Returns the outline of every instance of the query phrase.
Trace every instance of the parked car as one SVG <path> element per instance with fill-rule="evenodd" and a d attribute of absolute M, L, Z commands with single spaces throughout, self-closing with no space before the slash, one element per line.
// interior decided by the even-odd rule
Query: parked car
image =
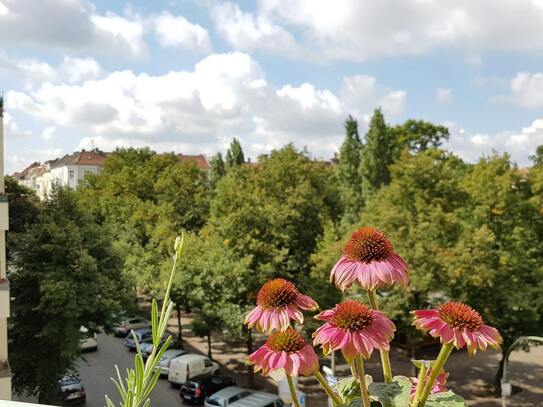
<path fill-rule="evenodd" d="M 147 359 L 152 352 L 153 350 L 153 343 L 152 336 L 149 338 L 147 338 L 143 340 L 140 344 L 140 348 L 144 359 Z M 168 349 L 170 349 L 175 348 L 179 346 L 172 338 L 168 347 Z M 160 341 L 159 346 L 159 350 L 165 342 L 167 338 L 167 336 Z"/>
<path fill-rule="evenodd" d="M 235 380 L 229 377 L 214 375 L 203 375 L 190 378 L 180 387 L 180 396 L 183 401 L 199 405 L 203 405 L 205 398 L 226 387 L 235 386 L 236 384 Z"/>
<path fill-rule="evenodd" d="M 148 328 L 144 328 L 142 329 L 134 330 L 129 333 L 126 336 L 124 344 L 129 350 L 135 352 L 136 350 L 136 344 L 134 340 L 134 334 L 135 335 L 139 343 L 147 341 L 152 338 L 152 329 Z M 134 333 L 133 336 L 132 332 Z"/>
<path fill-rule="evenodd" d="M 115 336 L 125 337 L 131 330 L 135 330 L 145 328 L 151 328 L 151 322 L 145 318 L 137 317 L 131 318 L 125 318 L 120 321 L 118 325 L 114 326 L 113 329 Z"/>
<path fill-rule="evenodd" d="M 189 353 L 185 351 L 180 349 L 169 349 L 167 350 L 166 350 L 161 358 L 158 363 L 158 367 L 159 367 L 161 371 L 161 375 L 168 375 L 169 371 L 169 368 L 171 360 L 177 357 Z"/>
<path fill-rule="evenodd" d="M 245 389 L 239 387 L 231 386 L 232 387 L 227 387 L 213 394 L 205 399 L 205 407 L 229 407 L 233 403 L 238 400 L 251 395 L 253 391 Z"/>
<path fill-rule="evenodd" d="M 190 378 L 201 375 L 212 374 L 218 371 L 219 367 L 217 363 L 211 361 L 208 357 L 201 355 L 188 353 L 172 359 L 170 363 L 168 375 L 168 381 L 176 386 L 185 383 Z"/>
<path fill-rule="evenodd" d="M 229 403 L 229 407 L 283 407 L 284 403 L 279 397 L 279 396 L 274 394 L 262 392 L 256 392 L 248 396 L 240 399 L 230 404 Z"/>
<path fill-rule="evenodd" d="M 60 393 L 59 397 L 62 404 L 81 404 L 85 403 L 86 399 L 86 393 L 84 388 L 80 380 L 76 376 L 72 375 L 66 375 L 59 380 L 60 389 Z"/>
<path fill-rule="evenodd" d="M 97 334 L 93 332 L 91 333 L 86 327 L 82 326 L 80 328 L 81 339 L 80 340 L 80 349 L 83 351 L 96 351 L 98 347 Z"/>

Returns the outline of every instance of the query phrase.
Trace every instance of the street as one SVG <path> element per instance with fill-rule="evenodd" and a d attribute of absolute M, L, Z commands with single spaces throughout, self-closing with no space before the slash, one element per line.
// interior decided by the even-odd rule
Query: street
<path fill-rule="evenodd" d="M 94 352 L 84 353 L 83 356 L 84 360 L 79 360 L 79 374 L 87 394 L 87 407 L 101 407 L 105 406 L 105 393 L 118 405 L 119 397 L 116 389 L 110 377 L 116 377 L 115 366 L 116 363 L 123 377 L 126 375 L 126 368 L 133 367 L 135 353 L 129 352 L 124 345 L 124 339 L 115 337 L 111 335 L 100 334 L 98 337 L 98 350 Z M 176 406 L 182 404 L 179 395 L 179 390 L 172 387 L 164 376 L 158 383 L 151 395 L 152 405 L 157 407 Z"/>

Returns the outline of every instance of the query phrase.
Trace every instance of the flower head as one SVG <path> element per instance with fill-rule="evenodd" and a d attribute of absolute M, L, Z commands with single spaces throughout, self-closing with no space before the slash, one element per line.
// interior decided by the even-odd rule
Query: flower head
<path fill-rule="evenodd" d="M 309 376 L 319 369 L 318 358 L 311 345 L 307 344 L 300 333 L 289 327 L 287 330 L 272 333 L 269 337 L 265 344 L 249 356 L 248 363 L 255 366 L 255 371 L 262 371 L 262 375 L 269 375 L 281 369 L 290 376 Z"/>
<path fill-rule="evenodd" d="M 318 308 L 318 304 L 308 296 L 300 294 L 294 284 L 284 279 L 279 278 L 267 282 L 261 288 L 257 297 L 257 306 L 251 311 L 247 315 L 244 321 L 250 328 L 254 326 L 260 331 L 271 332 L 275 329 L 282 331 L 286 330 L 290 325 L 290 320 L 292 319 L 302 324 L 304 319 L 300 309 L 313 311 Z"/>
<path fill-rule="evenodd" d="M 361 353 L 365 358 L 369 358 L 374 348 L 388 350 L 395 328 L 394 324 L 380 311 L 373 310 L 364 304 L 353 300 L 346 300 L 333 308 L 320 313 L 315 318 L 327 322 L 317 329 L 313 335 L 315 345 L 321 345 L 324 353 L 328 355 L 331 351 L 341 349 L 344 356 L 349 362 L 353 360 L 357 353 Z"/>
<path fill-rule="evenodd" d="M 330 281 L 335 283 L 341 290 L 347 290 L 355 281 L 366 289 L 370 290 L 393 284 L 397 281 L 405 287 L 408 282 L 407 264 L 400 256 L 394 253 L 392 244 L 383 233 L 372 227 L 363 227 L 352 234 L 351 238 L 345 244 L 342 255 L 331 271 Z"/>
<path fill-rule="evenodd" d="M 450 374 L 442 370 L 438 375 L 434 384 L 430 392 L 430 394 L 445 392 L 447 391 L 446 382 Z M 411 395 L 415 394 L 418 381 L 418 377 L 410 377 L 409 379 L 412 384 L 411 391 Z M 428 376 L 432 370 L 430 369 L 427 374 Z"/>
<path fill-rule="evenodd" d="M 414 325 L 419 329 L 428 330 L 431 336 L 435 337 L 439 337 L 442 343 L 453 343 L 458 350 L 467 345 L 469 355 L 474 355 L 478 349 L 485 351 L 488 345 L 493 348 L 498 348 L 503 340 L 496 329 L 485 324 L 480 314 L 472 308 L 465 304 L 458 302 L 449 302 L 441 305 L 436 309 L 428 310 L 420 310 L 412 311 L 414 318 Z"/>

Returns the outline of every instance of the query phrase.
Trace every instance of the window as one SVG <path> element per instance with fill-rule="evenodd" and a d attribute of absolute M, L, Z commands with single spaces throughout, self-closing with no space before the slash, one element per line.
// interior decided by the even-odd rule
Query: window
<path fill-rule="evenodd" d="M 86 176 L 92 173 L 92 171 L 90 170 L 85 170 L 84 173 L 85 177 Z"/>
<path fill-rule="evenodd" d="M 69 179 L 72 180 L 75 178 L 75 174 L 74 170 L 69 170 Z"/>

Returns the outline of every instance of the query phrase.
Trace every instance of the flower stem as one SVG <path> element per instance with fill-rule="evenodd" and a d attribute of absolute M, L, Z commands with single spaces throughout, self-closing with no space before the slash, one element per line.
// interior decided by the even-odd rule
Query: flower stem
<path fill-rule="evenodd" d="M 381 359 L 384 378 L 385 383 L 392 383 L 392 374 L 389 353 L 387 350 L 382 350 L 381 348 L 380 353 Z M 375 290 L 368 290 L 368 295 L 371 307 L 375 310 L 379 310 L 376 294 Z"/>
<path fill-rule="evenodd" d="M 438 356 L 432 364 L 430 373 L 428 378 L 425 384 L 421 395 L 419 405 L 416 407 L 424 407 L 425 404 L 431 392 L 433 386 L 437 377 L 441 371 L 447 359 L 451 353 L 455 345 L 451 342 L 452 343 L 445 343 L 442 347 Z"/>
<path fill-rule="evenodd" d="M 363 364 L 362 356 L 359 354 L 357 354 L 355 361 L 358 373 L 358 379 L 362 398 L 364 407 L 370 407 L 370 402 L 368 390 L 365 377 L 365 372 Z"/>
<path fill-rule="evenodd" d="M 339 397 L 332 389 L 328 384 L 326 380 L 321 373 L 318 370 L 313 373 L 315 377 L 323 389 L 328 395 L 332 400 L 334 405 L 336 406 L 341 404 L 342 403 L 340 398 Z"/>
<path fill-rule="evenodd" d="M 426 378 L 427 368 L 425 363 L 424 362 L 421 366 L 418 377 L 418 382 L 416 388 L 415 394 L 411 404 L 412 407 L 417 407 L 424 385 L 425 380 Z"/>
<path fill-rule="evenodd" d="M 286 377 L 291 395 L 292 401 L 294 407 L 300 407 L 293 381 L 291 376 L 287 374 Z"/>

